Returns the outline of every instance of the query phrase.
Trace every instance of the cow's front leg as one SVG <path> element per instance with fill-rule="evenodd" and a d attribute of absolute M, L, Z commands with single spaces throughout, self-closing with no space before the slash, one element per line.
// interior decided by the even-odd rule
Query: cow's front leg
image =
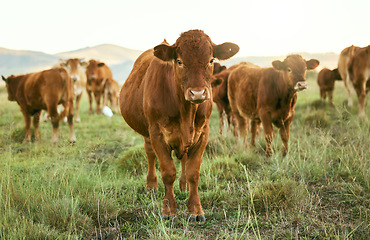
<path fill-rule="evenodd" d="M 93 113 L 92 104 L 92 91 L 88 90 L 87 91 L 89 103 L 89 114 L 92 114 Z"/>
<path fill-rule="evenodd" d="M 197 144 L 189 150 L 188 155 L 188 159 L 186 163 L 186 176 L 187 182 L 189 186 L 189 197 L 187 205 L 191 221 L 205 221 L 206 219 L 203 212 L 198 191 L 198 187 L 200 172 L 201 159 L 207 143 L 208 139 L 208 128 L 201 136 Z"/>
<path fill-rule="evenodd" d="M 96 112 L 97 114 L 101 114 L 102 113 L 101 110 L 100 104 L 102 96 L 101 97 L 102 93 L 100 92 L 95 92 L 94 95 L 96 103 Z"/>
<path fill-rule="evenodd" d="M 294 116 L 294 111 L 291 116 L 285 121 L 283 125 L 280 129 L 280 136 L 283 143 L 283 156 L 287 156 L 286 155 L 289 149 L 288 143 L 289 139 L 289 135 L 290 125 L 292 121 Z"/>
<path fill-rule="evenodd" d="M 171 156 L 171 150 L 164 140 L 163 135 L 159 131 L 151 131 L 150 136 L 151 143 L 159 162 L 162 180 L 164 184 L 165 188 L 165 195 L 163 201 L 162 211 L 162 215 L 163 219 L 168 219 L 176 215 L 176 209 L 177 207 L 173 190 L 173 184 L 176 178 L 176 168 L 173 160 Z"/>
<path fill-rule="evenodd" d="M 29 114 L 24 110 L 22 110 L 22 113 L 24 117 L 25 125 L 25 135 L 24 142 L 30 142 L 31 140 L 31 132 L 30 128 L 31 122 L 31 118 L 30 114 Z"/>
<path fill-rule="evenodd" d="M 157 190 L 158 186 L 157 174 L 156 173 L 155 164 L 156 156 L 154 152 L 149 138 L 145 138 L 144 148 L 146 153 L 148 164 L 147 180 L 146 185 L 146 189 L 149 190 Z"/>
<path fill-rule="evenodd" d="M 266 148 L 265 155 L 266 157 L 270 157 L 272 154 L 272 150 L 271 145 L 274 138 L 274 131 L 272 125 L 271 117 L 269 113 L 263 113 L 259 115 L 263 126 L 266 144 Z"/>

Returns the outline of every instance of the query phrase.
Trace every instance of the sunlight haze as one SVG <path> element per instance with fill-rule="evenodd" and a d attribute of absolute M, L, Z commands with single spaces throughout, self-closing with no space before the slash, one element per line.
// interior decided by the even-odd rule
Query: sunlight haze
<path fill-rule="evenodd" d="M 264 0 L 248 1 L 242 0 L 214 1 L 161 1 L 139 0 L 132 1 L 112 0 L 103 1 L 69 0 L 60 1 L 34 0 L 1 0 L 0 5 L 2 12 L 0 16 L 1 28 L 0 47 L 18 50 L 28 50 L 39 51 L 52 54 L 108 43 L 143 51 L 161 43 L 165 37 L 169 43 L 173 44 L 182 32 L 192 29 L 201 29 L 210 36 L 214 43 L 233 42 L 240 46 L 240 51 L 236 56 L 254 56 L 283 55 L 295 52 L 333 52 L 338 53 L 344 48 L 350 45 L 367 46 L 370 42 L 369 20 L 367 15 L 370 8 L 370 1 L 364 0 L 343 1 L 343 0 L 330 1 L 314 0 L 310 1 L 292 0 L 272 1 Z"/>

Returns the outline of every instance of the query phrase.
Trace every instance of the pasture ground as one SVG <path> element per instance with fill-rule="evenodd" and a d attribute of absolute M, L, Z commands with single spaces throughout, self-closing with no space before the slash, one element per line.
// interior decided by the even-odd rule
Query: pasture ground
<path fill-rule="evenodd" d="M 206 223 L 188 222 L 186 205 L 188 194 L 180 192 L 178 184 L 179 170 L 175 186 L 175 193 L 178 206 L 178 217 L 172 221 L 161 221 L 161 201 L 164 195 L 164 187 L 160 178 L 158 193 L 145 191 L 146 163 L 142 137 L 132 131 L 118 113 L 111 118 L 101 115 L 88 115 L 87 94 L 83 96 L 81 111 L 81 123 L 75 123 L 77 142 L 74 146 L 68 143 L 68 124 L 60 123 L 59 143 L 51 145 L 51 122 L 40 124 L 41 141 L 23 144 L 24 126 L 23 117 L 16 102 L 8 102 L 6 89 L 0 89 L 0 239 L 357 239 L 368 239 L 370 231 L 370 165 L 370 123 L 357 119 L 357 106 L 350 108 L 346 107 L 347 98 L 342 82 L 337 82 L 334 94 L 334 107 L 320 100 L 315 75 L 311 74 L 309 80 L 309 89 L 299 93 L 295 117 L 292 124 L 289 143 L 290 149 L 286 157 L 281 156 L 281 142 L 277 130 L 274 142 L 274 157 L 264 158 L 265 145 L 262 133 L 258 138 L 256 148 L 245 148 L 242 142 L 236 139 L 225 129 L 223 137 L 218 134 L 218 114 L 215 106 L 212 115 L 209 143 L 203 157 L 199 187 L 201 202 L 207 219 Z M 366 114 L 370 120 L 370 97 L 367 97 Z M 175 158 L 176 165 L 180 170 L 180 163 Z M 160 176 L 158 165 L 156 173 Z"/>

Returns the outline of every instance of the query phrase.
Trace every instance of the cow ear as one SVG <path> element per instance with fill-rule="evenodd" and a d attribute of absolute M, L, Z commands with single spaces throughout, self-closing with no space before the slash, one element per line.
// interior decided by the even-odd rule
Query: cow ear
<path fill-rule="evenodd" d="M 2 78 L 6 83 L 7 81 L 7 80 L 2 74 Z"/>
<path fill-rule="evenodd" d="M 272 66 L 277 70 L 284 70 L 286 68 L 284 62 L 281 62 L 280 60 L 276 60 L 272 62 Z"/>
<path fill-rule="evenodd" d="M 224 43 L 219 45 L 213 45 L 213 56 L 221 60 L 225 60 L 235 55 L 239 50 L 240 49 L 239 46 L 233 43 L 227 42 Z"/>
<path fill-rule="evenodd" d="M 154 56 L 155 56 L 160 59 L 164 61 L 171 61 L 175 59 L 176 57 L 176 47 L 172 46 L 170 46 L 167 44 L 161 44 L 155 47 L 154 48 Z"/>
<path fill-rule="evenodd" d="M 308 61 L 306 61 L 307 69 L 310 70 L 315 69 L 318 65 L 319 67 L 319 63 L 320 63 L 317 59 L 312 59 Z"/>
<path fill-rule="evenodd" d="M 97 65 L 98 67 L 102 67 L 106 64 L 104 63 L 98 63 Z"/>
<path fill-rule="evenodd" d="M 80 63 L 82 67 L 86 68 L 88 65 L 88 63 L 84 61 L 81 61 Z"/>
<path fill-rule="evenodd" d="M 219 78 L 215 78 L 217 79 L 212 79 L 211 82 L 211 86 L 214 87 L 220 85 L 223 81 L 223 79 Z"/>

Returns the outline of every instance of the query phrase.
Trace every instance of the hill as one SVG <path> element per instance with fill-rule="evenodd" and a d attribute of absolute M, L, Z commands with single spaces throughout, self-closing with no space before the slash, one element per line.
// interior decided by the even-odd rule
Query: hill
<path fill-rule="evenodd" d="M 84 58 L 85 60 L 94 59 L 105 62 L 111 69 L 113 73 L 113 77 L 122 84 L 128 76 L 135 60 L 141 53 L 141 51 L 127 48 L 111 44 L 103 44 L 92 47 L 88 47 L 76 50 L 54 54 L 54 55 L 36 51 L 14 50 L 4 48 L 0 48 L 0 75 L 8 76 L 12 74 L 20 74 L 38 71 L 49 68 L 55 64 L 60 58 L 64 59 L 71 58 Z M 248 61 L 263 67 L 270 67 L 272 61 L 278 59 L 283 60 L 286 56 L 251 56 L 247 57 L 234 57 L 227 61 L 222 61 L 222 65 L 230 66 L 243 61 Z M 337 53 L 319 53 L 315 54 L 311 53 L 300 53 L 305 59 L 316 58 L 321 62 L 318 70 L 324 67 L 335 68 L 339 57 Z"/>

